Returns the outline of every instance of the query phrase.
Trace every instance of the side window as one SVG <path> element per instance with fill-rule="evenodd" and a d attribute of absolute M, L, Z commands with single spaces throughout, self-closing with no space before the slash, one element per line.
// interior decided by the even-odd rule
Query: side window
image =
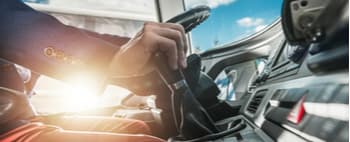
<path fill-rule="evenodd" d="M 225 68 L 220 74 L 216 77 L 215 82 L 218 86 L 221 92 L 220 93 L 217 97 L 220 100 L 232 101 L 239 100 L 246 94 L 251 92 L 250 91 L 251 87 L 253 87 L 252 84 L 255 78 L 258 75 L 262 72 L 266 65 L 266 59 L 260 58 L 262 59 L 258 59 L 233 65 Z"/>
<path fill-rule="evenodd" d="M 234 101 L 238 98 L 237 97 L 235 89 L 235 85 L 237 78 L 237 70 L 232 70 L 228 72 L 222 71 L 219 75 L 215 80 L 215 82 L 218 86 L 220 90 L 220 95 L 219 93 L 218 98 L 219 100 Z"/>

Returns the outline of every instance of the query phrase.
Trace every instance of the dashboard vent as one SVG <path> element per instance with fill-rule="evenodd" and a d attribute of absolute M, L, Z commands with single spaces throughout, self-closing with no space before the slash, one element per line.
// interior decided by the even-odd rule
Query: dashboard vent
<path fill-rule="evenodd" d="M 266 94 L 267 90 L 263 90 L 258 92 L 257 92 L 250 102 L 247 108 L 247 111 L 253 114 L 255 114 L 259 107 L 263 99 Z"/>

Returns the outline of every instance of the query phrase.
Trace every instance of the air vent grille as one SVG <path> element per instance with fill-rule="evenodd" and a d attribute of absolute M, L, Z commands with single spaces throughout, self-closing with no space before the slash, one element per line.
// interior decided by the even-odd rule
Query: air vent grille
<path fill-rule="evenodd" d="M 247 108 L 247 111 L 253 114 L 255 114 L 259 107 L 267 91 L 266 90 L 262 90 L 262 91 L 257 92 L 250 102 Z"/>

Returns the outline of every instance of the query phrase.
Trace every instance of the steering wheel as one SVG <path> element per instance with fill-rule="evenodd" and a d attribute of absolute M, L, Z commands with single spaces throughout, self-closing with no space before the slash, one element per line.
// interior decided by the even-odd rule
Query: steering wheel
<path fill-rule="evenodd" d="M 198 6 L 194 8 L 178 15 L 165 22 L 168 23 L 176 23 L 181 24 L 184 28 L 186 33 L 190 31 L 198 25 L 200 24 L 208 18 L 210 14 L 210 7 L 206 6 Z"/>

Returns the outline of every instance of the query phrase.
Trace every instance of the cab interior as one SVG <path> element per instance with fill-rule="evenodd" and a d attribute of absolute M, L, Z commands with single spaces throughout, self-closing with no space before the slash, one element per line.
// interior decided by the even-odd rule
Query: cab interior
<path fill-rule="evenodd" d="M 142 86 L 157 79 L 162 80 L 164 84 L 154 87 L 145 87 L 140 90 L 131 87 L 132 84 L 109 85 L 103 93 L 88 95 L 91 91 L 85 86 L 87 82 L 77 82 L 79 91 L 67 91 L 62 93 L 63 88 L 68 88 L 72 86 L 41 75 L 33 89 L 38 93 L 31 97 L 34 106 L 41 115 L 82 115 L 107 116 L 142 120 L 150 125 L 155 136 L 172 141 L 194 142 L 199 141 L 223 141 L 227 142 L 254 141 L 260 142 L 279 141 L 283 142 L 310 141 L 327 141 L 344 142 L 349 141 L 349 74 L 348 1 L 344 0 L 335 1 L 327 0 L 282 0 L 261 2 L 252 0 L 244 3 L 239 0 L 208 1 L 192 0 L 146 0 L 134 0 L 135 4 L 125 3 L 121 9 L 103 9 L 104 5 L 122 3 L 122 1 L 112 1 L 95 5 L 98 1 L 92 1 L 91 7 L 73 7 L 79 5 L 79 1 L 72 3 L 70 8 L 68 2 L 59 2 L 44 0 L 29 0 L 25 2 L 36 9 L 53 15 L 66 24 L 102 33 L 117 34 L 125 36 L 132 36 L 142 25 L 144 21 L 171 22 L 182 24 L 188 32 L 187 36 L 190 47 L 188 54 L 188 68 L 181 73 L 173 72 L 167 72 L 167 67 L 159 61 L 159 69 L 157 73 L 147 76 L 132 78 L 132 83 L 137 82 Z M 176 80 L 177 76 L 184 78 L 186 86 L 191 90 L 173 89 L 177 86 L 167 87 L 172 80 Z M 116 78 L 110 82 L 118 82 Z M 257 15 L 248 15 L 249 12 Z"/>

